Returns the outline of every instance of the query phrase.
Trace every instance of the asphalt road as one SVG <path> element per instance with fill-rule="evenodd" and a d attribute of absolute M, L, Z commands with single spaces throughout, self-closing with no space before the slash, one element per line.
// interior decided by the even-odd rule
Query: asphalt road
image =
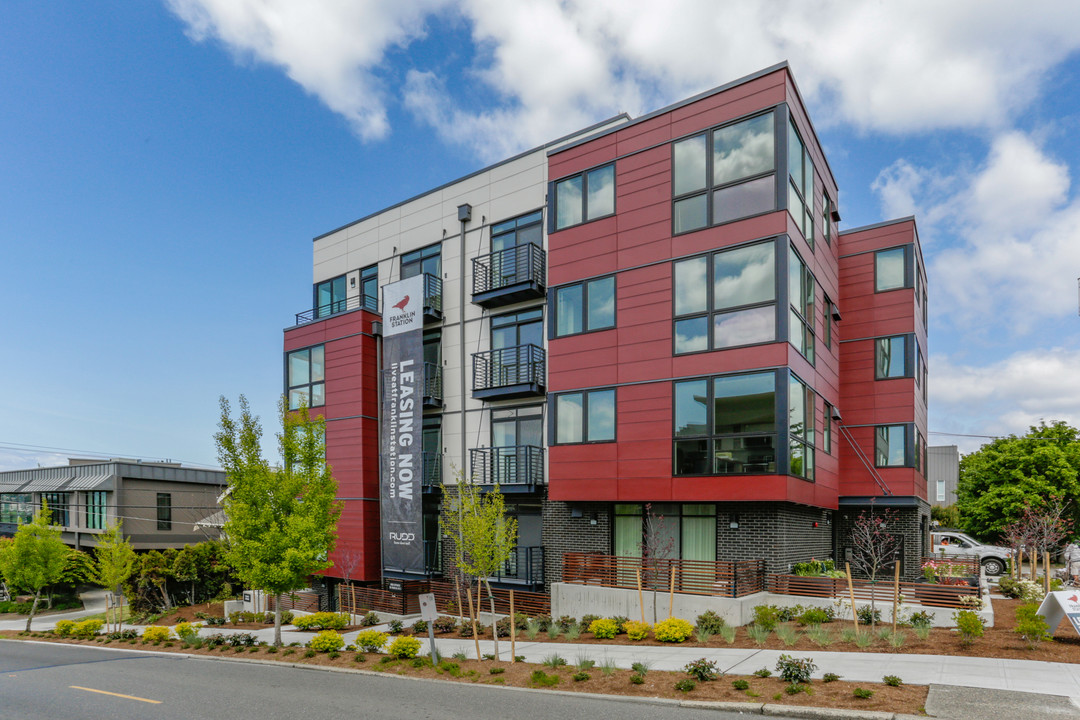
<path fill-rule="evenodd" d="M 647 703 L 637 703 L 459 684 L 423 682 L 390 676 L 372 676 L 194 658 L 56 644 L 0 641 L 0 720 L 84 720 L 88 718 L 176 720 L 212 719 L 247 720 L 275 720 L 279 718 L 390 718 L 455 720 L 568 719 L 587 717 L 592 720 L 734 720 L 738 714 Z"/>

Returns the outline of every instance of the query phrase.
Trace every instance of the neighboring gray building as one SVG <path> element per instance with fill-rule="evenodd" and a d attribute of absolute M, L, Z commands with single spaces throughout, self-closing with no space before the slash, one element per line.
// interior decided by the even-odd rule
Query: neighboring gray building
<path fill-rule="evenodd" d="M 227 482 L 224 471 L 186 468 L 177 463 L 116 459 L 107 461 L 70 459 L 67 466 L 0 472 L 0 536 L 12 536 L 20 522 L 28 522 L 43 500 L 48 504 L 54 523 L 61 525 L 63 542 L 80 549 L 96 546 L 96 537 L 119 518 L 123 521 L 123 534 L 137 550 L 162 549 L 219 537 L 219 528 L 195 525 L 220 510 L 219 499 Z"/>
<path fill-rule="evenodd" d="M 958 447 L 954 445 L 946 446 L 932 446 L 927 448 L 927 460 L 928 464 L 927 477 L 927 491 L 928 499 L 931 505 L 943 507 L 955 504 L 957 500 L 957 495 L 959 472 L 959 456 Z"/>

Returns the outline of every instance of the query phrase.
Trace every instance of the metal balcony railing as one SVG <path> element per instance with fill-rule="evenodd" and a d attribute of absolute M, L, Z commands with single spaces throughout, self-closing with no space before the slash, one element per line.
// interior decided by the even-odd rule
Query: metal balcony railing
<path fill-rule="evenodd" d="M 504 304 L 542 296 L 546 282 L 546 252 L 532 242 L 490 253 L 473 260 L 473 301 L 484 306 Z"/>
<path fill-rule="evenodd" d="M 542 585 L 544 581 L 544 548 L 540 546 L 519 546 L 505 563 L 498 574 L 494 575 L 491 579 L 498 582 L 514 582 L 532 585 Z"/>
<path fill-rule="evenodd" d="M 296 325 L 300 325 L 361 308 L 378 313 L 377 298 L 363 295 L 356 296 L 323 305 L 295 314 Z"/>
<path fill-rule="evenodd" d="M 441 407 L 443 398 L 442 369 L 440 365 L 433 363 L 424 363 L 424 381 L 423 400 L 425 407 Z"/>
<path fill-rule="evenodd" d="M 545 383 L 546 357 L 544 349 L 532 344 L 527 344 L 473 354 L 473 393 L 477 398 L 501 396 L 506 398 L 542 394 Z"/>
<path fill-rule="evenodd" d="M 523 486 L 541 486 L 544 482 L 544 462 L 543 449 L 536 446 L 523 445 L 513 446 L 471 449 L 470 454 L 471 467 L 480 485 L 500 485 L 505 490 L 519 489 Z"/>
<path fill-rule="evenodd" d="M 423 474 L 422 485 L 424 489 L 435 489 L 441 487 L 442 481 L 442 454 L 434 452 L 422 452 Z"/>
<path fill-rule="evenodd" d="M 442 296 L 442 282 L 440 278 L 426 272 L 423 276 L 424 280 L 423 284 L 424 288 L 424 303 L 423 307 L 424 313 L 426 319 L 437 319 L 441 318 L 443 309 Z"/>

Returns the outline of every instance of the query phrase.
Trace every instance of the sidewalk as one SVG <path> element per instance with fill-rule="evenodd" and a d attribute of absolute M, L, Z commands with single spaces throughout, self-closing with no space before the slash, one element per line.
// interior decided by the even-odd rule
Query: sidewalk
<path fill-rule="evenodd" d="M 82 610 L 44 615 L 40 614 L 43 608 L 44 603 L 40 603 L 38 610 L 39 614 L 34 617 L 31 628 L 36 631 L 53 629 L 59 620 L 76 620 L 89 616 L 104 613 L 106 609 L 106 591 L 101 588 L 80 593 L 80 597 L 84 606 Z M 19 618 L 0 621 L 0 630 L 24 630 L 26 625 L 26 616 L 20 616 Z"/>

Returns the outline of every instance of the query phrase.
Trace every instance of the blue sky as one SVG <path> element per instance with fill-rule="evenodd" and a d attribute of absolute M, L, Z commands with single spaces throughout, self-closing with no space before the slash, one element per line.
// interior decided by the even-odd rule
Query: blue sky
<path fill-rule="evenodd" d="M 10 0 L 0 8 L 0 290 L 5 311 L 0 371 L 9 383 L 0 400 L 0 470 L 61 462 L 68 455 L 105 454 L 213 465 L 218 396 L 246 394 L 269 432 L 275 425 L 275 398 L 281 388 L 281 330 L 310 303 L 312 237 L 510 154 L 625 110 L 635 116 L 785 59 L 790 60 L 840 185 L 843 228 L 916 213 L 928 264 L 931 293 L 931 443 L 976 447 L 979 439 L 953 436 L 1021 432 L 1041 418 L 1080 422 L 1080 328 L 1076 282 L 1080 272 L 1080 202 L 1074 180 L 1080 169 L 1080 10 L 1075 3 L 1027 3 L 1021 19 L 1011 3 L 725 3 L 722 16 L 710 0 L 591 0 L 587 2 L 460 0 L 301 2 L 293 0 L 171 0 L 143 3 L 46 3 Z"/>

